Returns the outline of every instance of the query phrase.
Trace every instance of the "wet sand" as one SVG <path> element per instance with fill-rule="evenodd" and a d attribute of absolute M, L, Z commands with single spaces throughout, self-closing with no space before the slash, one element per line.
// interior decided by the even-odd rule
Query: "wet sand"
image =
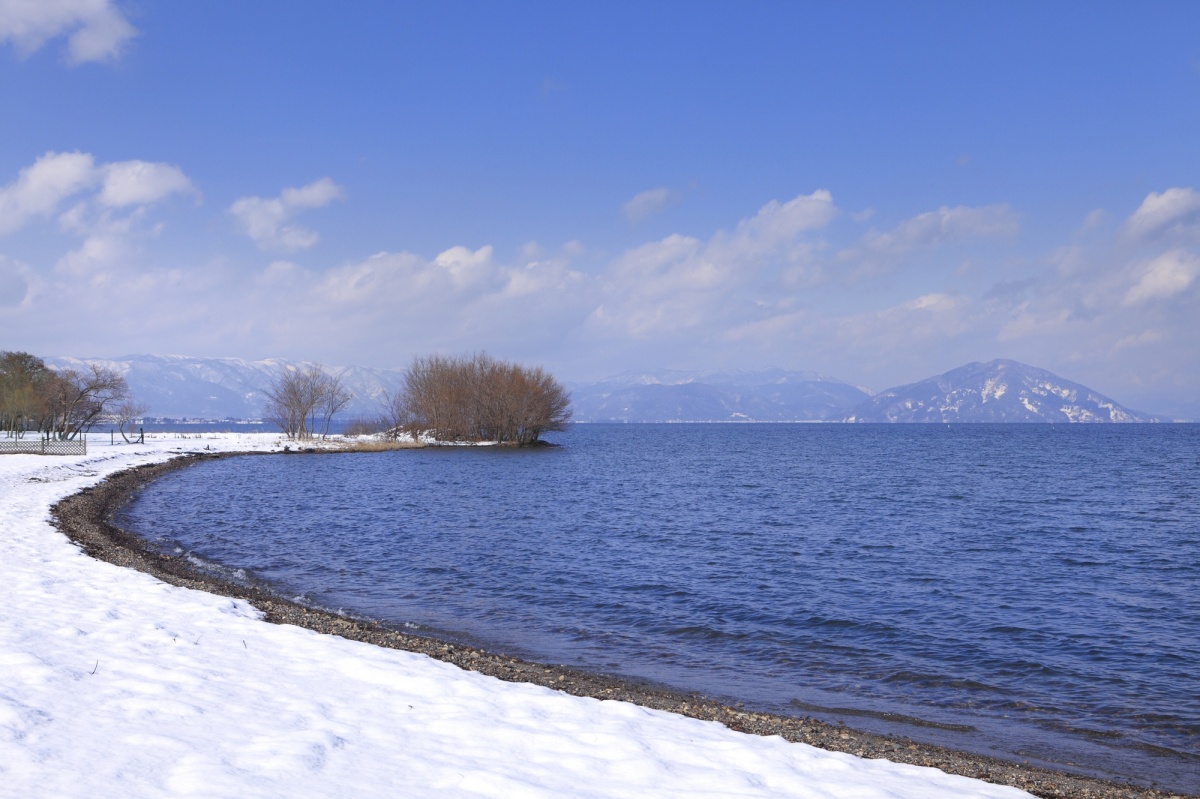
<path fill-rule="evenodd" d="M 1114 782 L 917 742 L 901 736 L 870 733 L 809 718 L 756 712 L 714 701 L 698 694 L 684 693 L 634 681 L 533 662 L 456 643 L 399 632 L 382 624 L 308 608 L 260 589 L 225 581 L 201 571 L 183 559 L 155 552 L 139 537 L 109 524 L 110 517 L 142 486 L 161 475 L 203 460 L 266 453 L 225 453 L 214 455 L 192 455 L 124 471 L 55 505 L 51 512 L 56 525 L 91 556 L 108 562 L 146 572 L 170 584 L 246 600 L 265 614 L 268 622 L 301 626 L 321 633 L 422 654 L 507 681 L 533 683 L 578 696 L 625 701 L 700 719 L 717 721 L 734 730 L 759 735 L 779 735 L 788 740 L 865 757 L 938 768 L 946 772 L 1019 788 L 1045 799 L 1163 799 L 1185 795 Z"/>

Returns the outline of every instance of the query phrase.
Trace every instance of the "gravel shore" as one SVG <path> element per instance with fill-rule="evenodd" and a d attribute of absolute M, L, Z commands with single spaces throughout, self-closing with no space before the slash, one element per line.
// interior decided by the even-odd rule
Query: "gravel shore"
<path fill-rule="evenodd" d="M 625 680 L 520 659 L 446 641 L 407 634 L 379 624 L 307 608 L 253 587 L 227 582 L 201 572 L 182 559 L 151 551 L 139 537 L 110 525 L 109 519 L 140 487 L 159 476 L 202 460 L 231 456 L 231 454 L 187 456 L 118 473 L 95 486 L 54 505 L 53 518 L 59 528 L 94 558 L 149 573 L 171 584 L 243 599 L 262 611 L 269 622 L 296 625 L 320 632 L 391 648 L 416 652 L 506 681 L 534 683 L 579 696 L 619 700 L 706 720 L 717 721 L 732 729 L 758 735 L 779 735 L 788 740 L 865 757 L 938 768 L 946 772 L 1015 787 L 1049 799 L 1197 799 L 1179 794 L 1076 775 L 916 742 L 900 736 L 869 733 L 808 718 L 754 712 L 716 702 L 699 695 L 676 692 Z"/>

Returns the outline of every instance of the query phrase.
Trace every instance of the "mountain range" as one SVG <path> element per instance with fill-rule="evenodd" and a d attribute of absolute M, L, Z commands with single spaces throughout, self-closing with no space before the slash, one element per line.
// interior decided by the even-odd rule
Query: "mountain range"
<path fill-rule="evenodd" d="M 868 390 L 823 374 L 777 369 L 689 372 L 666 370 L 625 373 L 596 382 L 568 384 L 576 422 L 785 422 L 789 421 L 904 422 L 1147 422 L 1163 419 L 1129 409 L 1094 390 L 1035 367 L 1002 358 L 987 363 L 972 363 L 924 380 L 872 394 Z M 201 419 L 256 419 L 263 413 L 264 390 L 281 368 L 308 364 L 275 359 L 257 360 L 138 355 L 107 359 L 58 357 L 44 359 L 51 368 L 62 369 L 98 364 L 122 373 L 138 400 L 150 406 L 149 417 Z M 353 366 L 326 369 L 341 378 L 356 397 L 343 413 L 344 418 L 380 416 L 383 396 L 403 384 L 403 372 Z"/>
<path fill-rule="evenodd" d="M 90 358 L 52 357 L 43 359 L 53 369 L 78 368 L 93 364 L 112 369 L 124 376 L 134 396 L 149 407 L 149 416 L 182 419 L 255 419 L 261 417 L 265 403 L 264 390 L 281 370 L 289 366 L 308 366 L 308 363 L 274 359 L 252 361 L 230 358 L 200 358 L 184 356 L 133 355 L 114 358 Z M 343 412 L 345 417 L 377 417 L 382 413 L 381 397 L 402 383 L 403 373 L 352 366 L 325 370 L 340 377 L 355 397 Z"/>
<path fill-rule="evenodd" d="M 867 390 L 818 373 L 767 369 L 754 371 L 720 372 L 681 372 L 668 370 L 626 373 L 595 383 L 570 386 L 575 419 L 590 421 L 637 422 L 697 421 L 824 421 L 840 419 L 848 410 L 872 395 Z"/>

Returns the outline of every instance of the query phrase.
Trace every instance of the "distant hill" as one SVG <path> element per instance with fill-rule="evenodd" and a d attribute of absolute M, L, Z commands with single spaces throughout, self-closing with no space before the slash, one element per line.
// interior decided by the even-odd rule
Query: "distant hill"
<path fill-rule="evenodd" d="M 261 417 L 265 400 L 263 390 L 280 370 L 288 365 L 303 366 L 308 364 L 275 359 L 252 361 L 229 358 L 199 358 L 183 356 L 134 355 L 108 359 L 60 357 L 44 358 L 47 365 L 55 369 L 76 368 L 89 364 L 98 364 L 115 370 L 124 376 L 135 397 L 149 406 L 149 416 L 197 419 L 217 419 L 228 418 L 253 419 Z M 356 397 L 341 415 L 348 417 L 381 415 L 380 397 L 400 384 L 403 373 L 352 366 L 325 370 L 340 377 Z"/>
<path fill-rule="evenodd" d="M 800 421 L 897 422 L 1144 422 L 1161 420 L 1124 407 L 1100 393 L 1037 368 L 1009 360 L 998 360 L 985 364 L 973 363 L 917 383 L 886 390 L 873 396 L 866 390 L 822 374 L 777 369 L 693 372 L 664 370 L 626 373 L 597 382 L 568 385 L 576 422 L 775 422 Z M 229 358 L 136 355 L 105 359 L 44 358 L 49 367 L 63 369 L 99 363 L 124 375 L 136 398 L 150 406 L 149 416 L 197 419 L 260 419 L 264 406 L 264 389 L 281 368 L 308 364 L 277 359 L 251 361 Z M 380 416 L 382 396 L 402 384 L 403 372 L 352 366 L 326 369 L 342 378 L 356 397 L 341 418 Z"/>
<path fill-rule="evenodd" d="M 1048 371 L 1010 360 L 998 359 L 985 364 L 972 363 L 919 382 L 883 391 L 859 404 L 845 419 L 849 422 L 1152 422 L 1160 419 L 1127 408 L 1088 387 L 1066 380 Z"/>
<path fill-rule="evenodd" d="M 838 420 L 869 395 L 867 391 L 836 379 L 815 373 L 767 369 L 755 371 L 685 372 L 667 370 L 626 373 L 597 382 L 570 386 L 575 420 L 584 422 L 757 421 L 811 421 Z"/>

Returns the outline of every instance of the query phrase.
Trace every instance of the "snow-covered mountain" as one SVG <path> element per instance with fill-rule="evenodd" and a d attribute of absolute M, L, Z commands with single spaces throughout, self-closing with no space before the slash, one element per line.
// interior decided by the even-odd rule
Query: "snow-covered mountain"
<path fill-rule="evenodd" d="M 758 421 L 943 422 L 1142 422 L 1160 419 L 1125 408 L 1104 395 L 1040 369 L 1007 359 L 984 364 L 973 363 L 917 383 L 886 390 L 872 397 L 867 390 L 819 373 L 779 370 L 687 372 L 668 370 L 624 373 L 598 382 L 569 385 L 576 422 Z M 308 364 L 277 359 L 251 361 L 231 358 L 138 355 L 108 358 L 45 357 L 46 364 L 58 369 L 100 364 L 124 375 L 136 398 L 150 407 L 149 416 L 197 419 L 260 418 L 264 405 L 264 389 L 282 368 Z M 326 369 L 342 378 L 355 397 L 342 418 L 379 416 L 382 396 L 402 384 L 403 372 L 351 366 Z"/>
<path fill-rule="evenodd" d="M 149 416 L 162 417 L 212 419 L 229 418 L 252 419 L 262 416 L 265 401 L 263 390 L 280 370 L 289 366 L 305 366 L 309 364 L 276 359 L 252 361 L 230 358 L 199 358 L 184 356 L 133 355 L 108 359 L 98 358 L 52 357 L 43 360 L 54 369 L 75 368 L 95 363 L 113 369 L 124 376 L 137 400 L 149 405 Z M 381 395 L 399 385 L 404 375 L 398 372 L 351 366 L 325 370 L 340 377 L 356 397 L 342 414 L 347 417 L 381 415 Z"/>
<path fill-rule="evenodd" d="M 830 377 L 814 373 L 767 369 L 754 371 L 725 371 L 687 372 L 668 370 L 624 373 L 599 382 L 570 385 L 575 420 L 590 422 L 612 421 L 629 422 L 702 421 L 807 421 L 840 419 L 854 406 L 870 395 L 867 391 Z"/>
<path fill-rule="evenodd" d="M 1134 411 L 1087 387 L 1064 379 L 1048 371 L 1010 360 L 997 359 L 988 363 L 972 363 L 919 382 L 886 390 L 862 402 L 845 419 L 849 422 L 1146 422 L 1159 421 L 1155 417 Z"/>

